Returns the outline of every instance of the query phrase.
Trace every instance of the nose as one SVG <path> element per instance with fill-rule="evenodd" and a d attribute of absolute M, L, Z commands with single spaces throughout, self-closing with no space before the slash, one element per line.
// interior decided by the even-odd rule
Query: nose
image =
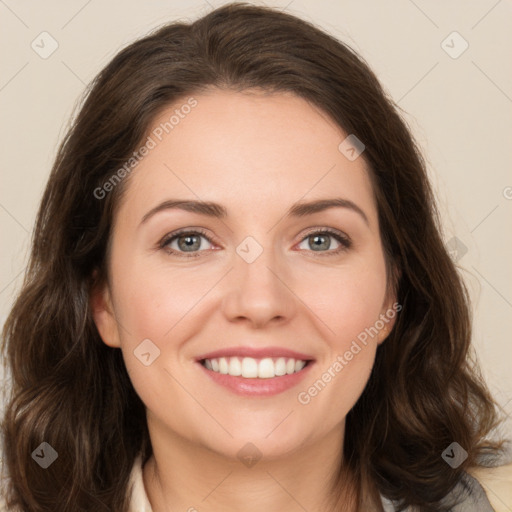
<path fill-rule="evenodd" d="M 261 328 L 270 323 L 277 323 L 284 324 L 292 318 L 296 311 L 296 297 L 292 291 L 287 278 L 289 274 L 283 266 L 277 264 L 272 249 L 265 248 L 259 257 L 254 261 L 249 263 L 235 253 L 234 267 L 233 271 L 229 273 L 226 293 L 222 303 L 223 313 L 230 322 L 245 322 L 254 328 Z"/>

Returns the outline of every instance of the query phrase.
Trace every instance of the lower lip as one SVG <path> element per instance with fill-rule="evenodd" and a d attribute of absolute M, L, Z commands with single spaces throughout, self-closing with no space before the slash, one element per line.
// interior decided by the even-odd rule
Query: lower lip
<path fill-rule="evenodd" d="M 264 379 L 256 378 L 246 378 L 238 376 L 233 376 L 209 370 L 200 363 L 197 363 L 201 368 L 213 381 L 238 395 L 245 396 L 273 396 L 288 390 L 298 385 L 309 372 L 314 363 L 311 360 L 302 370 L 293 374 Z"/>

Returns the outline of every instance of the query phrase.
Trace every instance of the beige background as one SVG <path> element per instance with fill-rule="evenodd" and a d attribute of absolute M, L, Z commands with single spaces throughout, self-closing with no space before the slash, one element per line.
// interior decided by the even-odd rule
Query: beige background
<path fill-rule="evenodd" d="M 512 29 L 512 2 L 504 0 L 454 1 L 447 2 L 418 0 L 370 1 L 288 0 L 267 3 L 308 19 L 350 45 L 365 58 L 403 111 L 427 158 L 444 220 L 446 242 L 455 236 L 468 249 L 455 256 L 473 295 L 475 328 L 474 343 L 486 377 L 508 420 L 504 426 L 510 438 L 512 430 L 512 231 Z M 53 160 L 73 108 L 86 85 L 119 49 L 156 26 L 175 19 L 192 20 L 224 2 L 204 1 L 109 1 L 87 0 L 31 2 L 20 0 L 0 0 L 2 27 L 0 34 L 1 62 L 0 92 L 2 156 L 0 199 L 0 222 L 2 247 L 0 265 L 0 320 L 3 324 L 17 289 L 21 285 L 35 213 Z M 44 60 L 32 48 L 31 43 L 50 48 L 50 37 L 58 43 L 57 51 Z M 50 36 L 40 36 L 45 30 Z"/>

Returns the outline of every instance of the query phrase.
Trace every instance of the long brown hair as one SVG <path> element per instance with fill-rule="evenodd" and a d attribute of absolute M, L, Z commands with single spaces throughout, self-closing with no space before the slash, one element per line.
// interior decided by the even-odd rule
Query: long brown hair
<path fill-rule="evenodd" d="M 124 48 L 95 78 L 70 130 L 61 144 L 41 203 L 33 235 L 31 255 L 23 286 L 4 327 L 3 348 L 13 384 L 2 427 L 6 466 L 9 478 L 9 504 L 24 511 L 126 511 L 128 478 L 138 452 L 146 462 L 151 453 L 144 406 L 132 387 L 120 351 L 104 345 L 94 324 L 89 303 L 91 286 L 108 278 L 107 263 L 113 216 L 129 178 L 99 198 L 97 193 L 143 142 L 157 113 L 179 99 L 212 87 L 236 90 L 256 89 L 291 92 L 319 107 L 348 134 L 354 134 L 367 146 L 363 154 L 371 172 L 388 269 L 397 268 L 393 281 L 402 310 L 388 339 L 378 348 L 374 368 L 364 392 L 346 419 L 344 462 L 354 475 L 357 490 L 370 489 L 404 505 L 416 505 L 425 511 L 443 510 L 439 502 L 455 485 L 469 467 L 480 464 L 484 453 L 497 453 L 499 445 L 486 439 L 497 423 L 496 405 L 484 384 L 470 350 L 471 329 L 468 293 L 442 241 L 438 216 L 422 156 L 393 103 L 365 62 L 345 45 L 301 19 L 276 10 L 244 4 L 232 4 L 217 9 L 191 24 L 172 23 Z M 35 464 L 30 455 L 44 441 L 58 452 L 58 460 L 45 470 Z M 467 459 L 455 469 L 441 458 L 442 451 L 456 440 L 468 453 Z"/>

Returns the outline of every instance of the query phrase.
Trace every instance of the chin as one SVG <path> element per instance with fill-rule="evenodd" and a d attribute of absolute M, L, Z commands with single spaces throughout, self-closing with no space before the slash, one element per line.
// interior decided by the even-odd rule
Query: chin
<path fill-rule="evenodd" d="M 213 436 L 209 433 L 203 434 L 201 444 L 224 458 L 242 461 L 245 457 L 254 458 L 263 461 L 269 461 L 288 456 L 300 450 L 308 440 L 313 437 L 313 432 L 308 432 L 303 424 L 296 424 L 297 418 L 291 419 L 297 414 L 293 412 L 288 418 L 283 421 L 287 414 L 281 414 L 278 421 L 274 421 L 274 415 L 265 422 L 260 418 L 256 421 L 249 418 L 247 422 L 238 422 L 225 427 L 233 437 L 223 431 L 219 431 Z"/>

